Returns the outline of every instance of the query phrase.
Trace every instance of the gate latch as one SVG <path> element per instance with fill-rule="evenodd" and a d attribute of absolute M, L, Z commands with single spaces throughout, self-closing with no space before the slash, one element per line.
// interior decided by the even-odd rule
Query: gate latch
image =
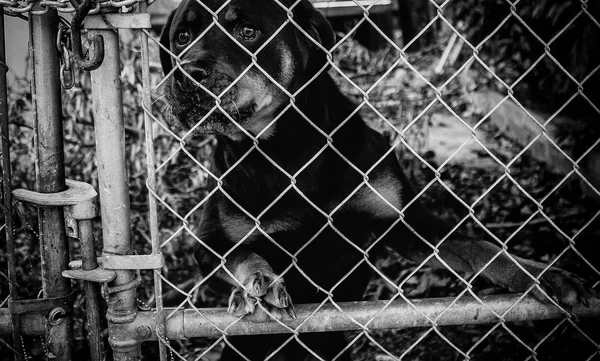
<path fill-rule="evenodd" d="M 65 222 L 66 229 L 68 237 L 79 238 L 77 220 L 91 219 L 95 218 L 98 213 L 97 194 L 93 187 L 86 183 L 73 180 L 66 180 L 67 189 L 65 191 L 53 193 L 41 193 L 24 189 L 17 189 L 12 192 L 14 198 L 19 201 L 39 206 L 64 206 Z"/>
<path fill-rule="evenodd" d="M 93 187 L 87 183 L 71 180 L 66 180 L 67 189 L 65 191 L 53 193 L 41 193 L 23 189 L 18 189 L 13 191 L 13 197 L 17 200 L 40 206 L 59 206 L 64 208 L 66 232 L 69 237 L 78 238 L 83 242 L 93 242 L 93 237 L 87 237 L 91 239 L 81 239 L 79 232 L 79 221 L 90 220 L 96 217 L 98 213 L 97 193 Z M 62 272 L 63 276 L 67 278 L 101 283 L 110 282 L 117 276 L 115 270 L 107 270 L 100 266 L 93 269 L 85 270 L 80 267 Z M 81 266 L 81 260 L 77 263 Z M 87 233 L 91 234 L 91 229 Z M 93 244 L 89 246 L 93 248 Z"/>

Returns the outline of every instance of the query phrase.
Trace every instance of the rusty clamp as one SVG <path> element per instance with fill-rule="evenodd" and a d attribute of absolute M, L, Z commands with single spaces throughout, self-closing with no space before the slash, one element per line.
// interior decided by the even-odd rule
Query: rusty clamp
<path fill-rule="evenodd" d="M 19 201 L 43 207 L 52 206 L 61 206 L 65 208 L 65 223 L 68 236 L 78 238 L 77 220 L 92 219 L 98 214 L 97 194 L 93 187 L 87 183 L 71 180 L 66 180 L 68 189 L 62 192 L 50 193 L 41 193 L 24 189 L 17 189 L 12 192 L 14 198 Z"/>
<path fill-rule="evenodd" d="M 60 206 L 64 207 L 65 223 L 67 235 L 74 238 L 79 238 L 79 232 L 78 221 L 83 220 L 90 220 L 96 217 L 98 213 L 97 193 L 92 186 L 86 183 L 67 179 L 66 184 L 68 188 L 64 191 L 55 193 L 41 193 L 23 189 L 17 189 L 13 191 L 13 197 L 17 200 L 39 206 Z M 116 275 L 115 271 L 110 270 L 106 270 L 100 266 L 95 269 L 89 270 L 76 269 L 63 271 L 63 276 L 67 278 L 96 282 L 108 282 L 114 279 Z"/>
<path fill-rule="evenodd" d="M 59 324 L 63 318 L 69 316 L 72 311 L 73 292 L 63 297 L 49 298 L 17 300 L 9 299 L 8 306 L 10 314 L 15 315 L 31 314 L 34 313 L 41 314 L 48 318 L 50 324 Z"/>

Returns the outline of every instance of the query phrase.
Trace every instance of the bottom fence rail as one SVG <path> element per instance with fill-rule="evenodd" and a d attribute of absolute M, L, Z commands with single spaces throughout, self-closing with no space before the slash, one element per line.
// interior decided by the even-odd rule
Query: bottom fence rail
<path fill-rule="evenodd" d="M 194 337 L 206 337 L 223 335 L 243 335 L 320 332 L 337 331 L 397 329 L 417 327 L 476 324 L 553 319 L 565 317 L 600 317 L 600 300 L 592 300 L 588 306 L 578 306 L 566 313 L 554 305 L 541 303 L 531 297 L 526 297 L 520 300 L 520 295 L 511 294 L 481 297 L 482 303 L 471 297 L 445 298 L 410 299 L 410 303 L 404 300 L 343 302 L 335 304 L 301 304 L 296 306 L 297 319 L 259 322 L 233 316 L 227 313 L 225 308 L 197 308 L 175 309 L 165 308 L 166 322 L 166 337 L 171 340 L 181 340 Z M 154 311 L 140 311 L 133 323 L 122 325 L 122 331 L 136 333 L 142 342 L 156 340 Z M 44 323 L 42 318 L 35 314 L 23 314 L 22 319 L 22 332 L 26 335 L 39 335 L 44 333 Z M 9 334 L 13 331 L 9 310 L 3 307 L 0 311 L 0 334 Z"/>

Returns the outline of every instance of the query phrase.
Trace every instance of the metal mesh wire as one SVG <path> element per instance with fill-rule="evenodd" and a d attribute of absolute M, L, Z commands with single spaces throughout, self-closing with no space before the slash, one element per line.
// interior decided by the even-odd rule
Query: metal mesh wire
<path fill-rule="evenodd" d="M 274 0 L 287 13 L 288 18 L 266 43 L 255 52 L 249 51 L 215 20 L 189 47 L 194 47 L 211 29 L 218 28 L 249 55 L 251 62 L 231 84 L 217 95 L 186 73 L 195 85 L 215 98 L 214 107 L 189 130 L 174 130 L 165 123 L 162 109 L 156 110 L 146 103 L 145 110 L 152 123 L 150 131 L 170 137 L 173 145 L 167 154 L 158 154 L 156 167 L 150 168 L 160 182 L 149 181 L 149 192 L 158 204 L 159 213 L 170 221 L 171 229 L 158 235 L 161 249 L 172 249 L 179 240 L 198 243 L 208 252 L 221 259 L 221 264 L 211 272 L 203 275 L 191 288 L 179 289 L 181 283 L 173 282 L 161 275 L 162 286 L 181 295 L 178 305 L 164 314 L 167 319 L 183 308 L 192 308 L 203 318 L 203 312 L 196 304 L 199 299 L 206 299 L 206 284 L 220 269 L 236 279 L 224 263 L 230 253 L 249 239 L 254 232 L 259 232 L 289 258 L 289 267 L 280 274 L 283 278 L 291 268 L 303 273 L 296 258 L 318 235 L 306 240 L 306 246 L 293 253 L 280 246 L 261 225 L 261 218 L 286 192 L 296 192 L 328 221 L 319 232 L 327 228 L 334 231 L 362 256 L 360 261 L 332 288 L 324 288 L 304 275 L 324 296 L 316 311 L 327 305 L 332 305 L 355 323 L 360 331 L 349 336 L 346 348 L 339 351 L 338 356 L 366 341 L 377 351 L 379 360 L 404 359 L 423 343 L 435 336 L 460 359 L 470 359 L 477 348 L 484 347 L 495 332 L 502 330 L 528 351 L 530 359 L 536 359 L 537 351 L 555 334 L 566 327 L 587 340 L 591 348 L 588 360 L 599 356 L 598 340 L 587 335 L 564 309 L 565 317 L 533 343 L 517 334 L 505 320 L 512 307 L 501 314 L 491 310 L 472 289 L 483 269 L 468 278 L 454 271 L 438 254 L 439 245 L 462 225 L 471 222 L 488 235 L 508 257 L 508 244 L 534 219 L 547 221 L 548 226 L 566 240 L 562 249 L 549 263 L 548 268 L 572 251 L 580 262 L 587 264 L 597 276 L 598 271 L 577 248 L 577 237 L 596 220 L 600 213 L 596 213 L 574 234 L 564 230 L 545 211 L 545 202 L 574 175 L 599 196 L 598 191 L 580 170 L 581 162 L 600 142 L 599 138 L 576 157 L 566 152 L 548 130 L 553 121 L 575 97 L 580 96 L 600 115 L 598 108 L 587 96 L 585 90 L 586 83 L 598 70 L 600 65 L 582 79 L 575 79 L 553 54 L 550 47 L 578 19 L 585 18 L 600 27 L 598 21 L 587 11 L 587 1 L 581 1 L 581 10 L 549 40 L 545 41 L 523 20 L 518 11 L 519 2 L 505 1 L 510 13 L 480 42 L 472 44 L 445 14 L 449 1 L 441 3 L 431 1 L 436 14 L 413 39 L 406 39 L 403 46 L 397 45 L 369 16 L 369 10 L 378 2 L 353 2 L 363 14 L 356 24 L 328 50 L 300 27 L 292 13 L 292 9 Z M 259 71 L 288 96 L 289 102 L 285 109 L 293 109 L 302 114 L 294 98 L 322 72 L 329 71 L 344 84 L 357 101 L 355 112 L 372 112 L 377 123 L 390 134 L 391 143 L 387 155 L 400 148 L 418 160 L 418 166 L 434 175 L 417 194 L 416 198 L 423 197 L 435 187 L 442 187 L 464 210 L 450 233 L 436 245 L 418 235 L 432 249 L 425 261 L 413 268 L 398 281 L 382 271 L 369 253 L 379 240 L 366 249 L 358 247 L 334 225 L 333 216 L 362 187 L 367 187 L 398 214 L 398 218 L 390 228 L 401 222 L 410 227 L 403 216 L 414 200 L 408 200 L 401 210 L 392 205 L 369 181 L 369 174 L 377 164 L 365 172 L 355 166 L 333 144 L 332 138 L 351 118 L 345 119 L 332 133 L 325 133 L 306 115 L 305 119 L 327 142 L 300 171 L 290 174 L 261 148 L 261 137 L 280 120 L 277 116 L 258 134 L 251 134 L 233 119 L 223 107 L 222 98 L 252 68 Z M 327 62 L 305 86 L 292 94 L 278 82 L 258 63 L 258 55 L 283 28 L 291 25 L 327 54 Z M 289 179 L 289 185 L 262 213 L 255 215 L 245 209 L 223 187 L 223 179 L 251 153 L 259 153 Z M 346 198 L 329 212 L 322 210 L 296 186 L 296 177 L 313 161 L 326 150 L 331 150 L 347 162 L 363 179 L 362 183 Z M 509 85 L 480 56 L 481 48 L 509 21 L 518 21 L 544 48 L 544 52 L 526 71 Z M 468 58 L 438 87 L 417 68 L 406 52 L 411 45 L 440 22 L 467 47 Z M 527 109 L 514 93 L 514 89 L 535 67 L 540 61 L 549 59 L 577 85 L 577 93 L 547 118 L 541 118 Z M 223 255 L 212 249 L 196 232 L 197 213 L 215 192 L 220 192 L 250 218 L 253 224 L 232 248 Z M 365 86 L 358 76 L 349 76 L 334 56 L 344 49 L 360 26 L 372 26 L 390 46 L 390 54 L 395 58 L 374 82 Z M 337 287 L 360 265 L 367 265 L 391 289 L 389 299 L 370 320 L 360 323 L 339 306 L 333 295 Z M 550 192 L 540 197 L 532 195 L 513 174 L 512 169 L 536 142 L 544 139 L 572 165 L 572 170 L 563 176 Z M 373 105 L 373 95 L 386 78 L 392 76 L 399 66 L 421 82 L 434 97 L 406 121 L 391 119 Z M 503 98 L 474 122 L 465 119 L 447 100 L 448 87 L 473 66 L 478 66 L 501 85 Z M 465 148 L 474 141 L 501 171 L 499 177 L 472 201 L 466 201 L 444 180 L 442 174 Z M 405 289 L 413 276 L 427 269 L 424 263 L 434 257 L 444 265 L 462 287 L 454 296 L 456 300 L 434 317 L 425 313 L 407 297 Z M 221 111 L 238 129 L 253 141 L 252 147 L 227 171 L 219 176 L 212 173 L 207 164 L 214 140 L 210 135 L 199 140 L 194 131 L 216 110 Z M 538 128 L 537 134 L 513 157 L 502 160 L 483 139 L 485 125 L 496 110 L 507 104 L 515 104 Z M 429 120 L 431 112 L 442 110 L 450 114 L 453 122 L 459 122 L 472 135 L 438 165 L 425 158 L 418 146 L 409 140 L 411 134 Z M 514 186 L 525 200 L 535 208 L 506 238 L 500 237 L 477 217 L 476 207 L 504 183 Z M 369 327 L 373 318 L 396 300 L 405 301 L 430 325 L 403 350 L 389 350 Z M 495 315 L 497 321 L 476 337 L 469 347 L 460 346 L 437 323 L 447 313 L 451 313 L 453 305 L 466 294 Z M 179 207 L 181 203 L 170 195 L 160 183 L 165 174 L 183 163 L 192 168 L 190 182 L 204 183 L 207 178 L 212 178 L 218 186 L 208 192 L 194 191 L 190 196 L 200 196 L 191 207 Z M 207 342 L 193 357 L 162 338 L 174 359 L 202 359 L 218 353 L 223 342 L 235 348 L 229 341 L 228 330 L 236 321 L 223 328 L 213 324 L 220 336 Z M 271 359 L 290 342 L 295 340 L 317 359 L 323 358 L 303 343 L 299 331 L 303 325 L 292 328 L 272 317 L 289 330 L 289 337 L 266 358 Z M 200 1 L 200 5 L 217 20 L 231 1 L 225 1 L 215 12 Z M 151 89 L 154 102 L 160 104 L 163 80 Z M 145 32 L 152 43 L 168 52 L 150 33 Z M 534 288 L 540 288 L 536 283 L 514 303 L 520 302 Z M 181 61 L 176 55 L 170 54 L 177 62 Z M 175 69 L 164 78 L 173 76 Z M 493 258 L 483 268 L 493 263 Z"/>

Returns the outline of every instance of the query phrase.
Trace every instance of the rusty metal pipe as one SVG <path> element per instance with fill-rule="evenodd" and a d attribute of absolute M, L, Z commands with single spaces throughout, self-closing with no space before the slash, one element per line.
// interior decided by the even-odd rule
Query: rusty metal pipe
<path fill-rule="evenodd" d="M 84 289 L 86 301 L 87 335 L 90 348 L 90 361 L 100 361 L 104 359 L 104 347 L 101 332 L 103 329 L 100 314 L 101 305 L 100 300 L 100 286 L 97 282 L 84 281 Z M 82 269 L 87 270 L 95 270 L 98 266 L 95 249 L 94 247 L 93 220 L 78 220 L 82 262 Z"/>
<path fill-rule="evenodd" d="M 501 315 L 505 322 L 516 322 L 530 320 L 545 320 L 566 317 L 558 308 L 549 304 L 542 304 L 529 296 L 516 303 L 521 295 L 509 294 L 482 297 L 483 305 L 470 297 L 463 297 L 457 301 L 453 297 L 441 298 L 411 299 L 412 306 L 403 300 L 394 300 L 386 307 L 387 301 L 372 301 L 342 302 L 337 304 L 344 312 L 330 304 L 325 305 L 312 314 L 318 308 L 317 304 L 296 304 L 297 320 L 282 321 L 287 326 L 301 333 L 361 330 L 360 325 L 366 325 L 369 330 L 401 329 L 416 327 L 431 327 L 432 323 L 426 318 L 429 317 L 438 326 L 473 324 L 485 324 L 501 322 L 491 311 Z M 276 322 L 254 322 L 228 315 L 225 308 L 180 309 L 175 311 L 167 308 L 164 313 L 171 316 L 166 320 L 166 336 L 171 340 L 183 340 L 193 337 L 209 337 L 223 335 L 218 329 L 227 330 L 227 335 L 245 335 L 290 333 L 289 329 Z M 153 331 L 156 315 L 154 311 L 141 311 L 133 323 L 126 325 L 126 333 L 135 334 L 140 341 L 156 341 L 156 335 Z M 600 316 L 600 300 L 593 300 L 589 307 L 577 306 L 572 310 L 572 314 L 581 318 Z M 11 332 L 8 312 L 0 309 L 0 334 L 5 334 Z M 23 322 L 31 322 L 26 317 Z"/>
<path fill-rule="evenodd" d="M 11 323 L 11 315 L 8 308 L 0 308 L 0 335 L 8 335 L 15 332 L 18 332 L 23 335 L 30 336 L 44 336 L 46 331 L 45 326 L 45 318 L 41 313 L 33 312 L 20 315 L 20 330 L 14 330 L 15 325 Z M 20 339 L 19 344 L 17 350 L 22 348 Z"/>
<path fill-rule="evenodd" d="M 344 314 L 331 304 L 325 305 L 312 315 L 317 308 L 318 304 L 306 304 L 296 307 L 298 319 L 283 322 L 293 330 L 301 324 L 297 331 L 302 333 L 315 332 L 361 330 L 359 324 L 366 325 L 369 330 L 396 329 L 431 326 L 432 324 L 423 314 L 434 320 L 437 326 L 448 325 L 477 324 L 500 322 L 489 309 L 501 315 L 509 309 L 519 299 L 515 294 L 483 297 L 485 306 L 468 297 L 463 297 L 446 310 L 455 300 L 454 298 L 435 298 L 411 300 L 415 308 L 403 300 L 393 301 L 390 305 L 384 308 L 388 301 L 370 301 L 348 302 L 337 304 L 344 310 Z M 166 320 L 167 338 L 172 339 L 183 339 L 191 337 L 200 337 L 221 336 L 222 334 L 213 324 L 222 330 L 227 330 L 227 335 L 290 333 L 288 329 L 276 322 L 268 322 L 258 323 L 237 318 L 226 313 L 226 309 L 202 309 L 198 312 L 191 309 L 177 311 Z M 503 317 L 508 322 L 550 319 L 564 317 L 563 313 L 553 305 L 542 304 L 531 298 L 524 298 Z M 595 300 L 590 307 L 578 306 L 572 312 L 579 317 L 598 317 L 600 313 L 600 301 Z M 138 322 L 152 325 L 152 313 L 139 314 Z M 170 315 L 170 310 L 166 309 L 165 314 Z"/>
<path fill-rule="evenodd" d="M 104 40 L 105 55 L 102 64 L 98 69 L 91 72 L 91 80 L 95 119 L 95 132 L 97 156 L 99 191 L 103 237 L 103 252 L 107 254 L 128 255 L 133 251 L 130 224 L 130 206 L 127 169 L 126 168 L 122 94 L 120 78 L 120 64 L 118 31 L 110 29 L 89 29 L 89 35 L 101 35 Z M 108 295 L 108 305 L 107 318 L 109 334 L 109 341 L 115 361 L 136 360 L 140 354 L 139 342 L 118 334 L 114 325 L 131 323 L 137 315 L 137 306 L 135 288 L 135 272 L 130 270 L 117 270 L 117 275 L 110 287 L 117 291 Z"/>
<path fill-rule="evenodd" d="M 34 115 L 36 134 L 37 165 L 36 180 L 36 191 L 43 193 L 55 193 L 66 189 L 65 179 L 63 138 L 59 60 L 56 43 L 59 21 L 56 9 L 49 9 L 47 14 L 30 16 L 30 28 L 32 44 L 33 82 Z M 43 296 L 47 298 L 67 297 L 71 292 L 70 281 L 62 277 L 62 271 L 68 268 L 69 257 L 63 210 L 61 207 L 40 207 L 39 212 L 40 235 L 41 241 Z M 72 319 L 68 310 L 64 310 L 67 316 L 49 323 L 46 339 L 48 346 L 48 352 L 59 360 L 72 360 L 73 341 Z M 42 7 L 36 2 L 33 10 L 38 10 Z"/>

